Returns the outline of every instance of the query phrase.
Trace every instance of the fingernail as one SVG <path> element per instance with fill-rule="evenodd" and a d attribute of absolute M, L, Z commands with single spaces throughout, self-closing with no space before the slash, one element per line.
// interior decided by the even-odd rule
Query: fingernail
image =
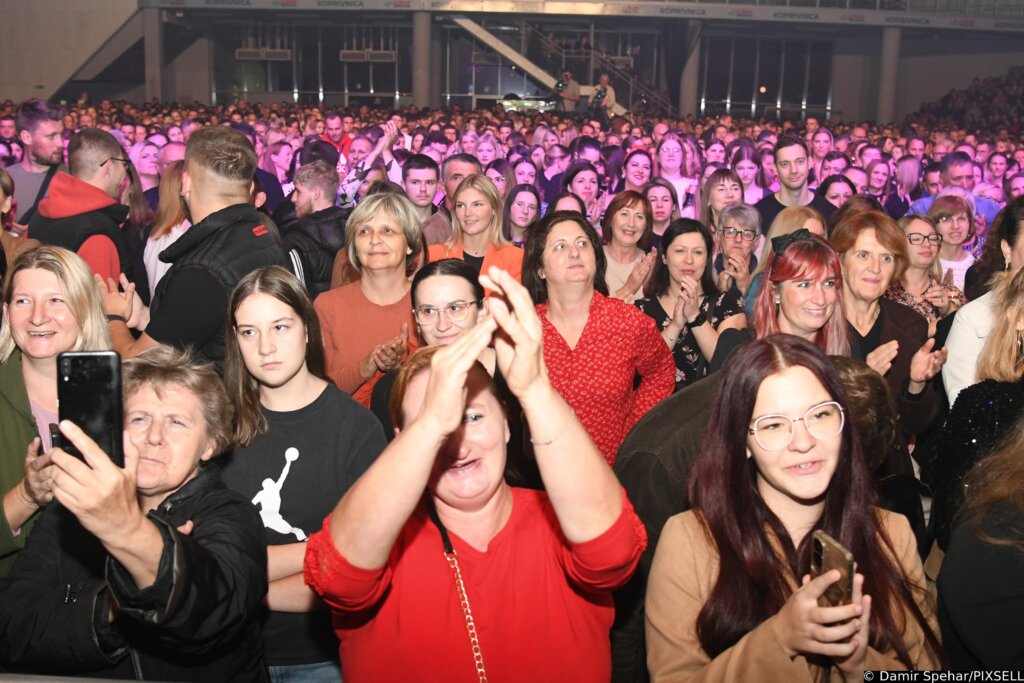
<path fill-rule="evenodd" d="M 857 615 L 861 615 L 863 611 L 863 610 L 862 606 L 858 605 L 857 604 L 855 611 Z"/>

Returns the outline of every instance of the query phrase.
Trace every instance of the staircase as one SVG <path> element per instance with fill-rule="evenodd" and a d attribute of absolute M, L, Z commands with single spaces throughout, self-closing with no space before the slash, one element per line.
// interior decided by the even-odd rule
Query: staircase
<path fill-rule="evenodd" d="M 624 69 L 622 59 L 610 57 L 599 51 L 590 49 L 565 50 L 556 42 L 524 20 L 520 25 L 528 38 L 539 42 L 552 54 L 555 61 L 561 61 L 562 66 L 584 63 L 588 65 L 586 71 L 590 70 L 589 64 L 593 64 L 597 73 L 606 72 L 611 76 L 618 100 L 630 104 L 640 97 L 670 116 L 675 116 L 675 108 L 671 102 L 633 76 Z M 580 86 L 587 96 L 593 91 L 593 86 Z M 580 74 L 580 68 L 573 71 Z M 592 79 L 594 74 L 588 74 Z"/>
<path fill-rule="evenodd" d="M 454 16 L 452 21 L 513 64 L 522 69 L 527 75 L 545 88 L 553 89 L 558 79 L 525 55 L 511 46 L 479 23 L 463 16 Z M 602 55 L 602 61 L 595 61 L 603 71 L 607 71 L 614 79 L 614 85 L 618 99 L 627 103 L 632 102 L 637 92 L 651 92 L 645 88 L 641 91 L 633 84 L 636 80 L 614 65 Z M 559 46 L 551 42 L 541 33 L 524 22 L 520 23 L 525 36 L 539 40 L 553 55 L 552 62 L 566 64 L 566 52 Z M 612 109 L 613 114 L 622 116 L 628 114 L 628 110 L 619 102 Z M 593 86 L 581 86 L 581 95 L 587 97 L 594 91 Z M 655 101 L 660 108 L 664 98 L 659 98 Z M 664 107 L 667 111 L 670 107 L 666 101 Z M 599 53 L 594 52 L 595 60 Z M 622 90 L 624 83 L 627 89 Z"/>

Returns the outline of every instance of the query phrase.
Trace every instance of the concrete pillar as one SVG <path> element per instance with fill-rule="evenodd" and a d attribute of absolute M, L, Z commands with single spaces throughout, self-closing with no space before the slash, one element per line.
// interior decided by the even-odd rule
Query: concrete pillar
<path fill-rule="evenodd" d="M 163 43 L 161 19 L 161 9 L 152 7 L 146 7 L 141 10 L 143 19 L 145 90 L 146 100 L 156 99 L 162 101 L 166 99 L 163 93 Z"/>
<path fill-rule="evenodd" d="M 413 13 L 413 62 L 412 66 L 413 98 L 413 104 L 418 107 L 423 107 L 428 105 L 430 97 L 430 54 L 431 16 L 429 12 L 419 11 Z"/>
<path fill-rule="evenodd" d="M 882 47 L 880 72 L 878 82 L 877 111 L 876 121 L 881 125 L 893 121 L 900 52 L 901 29 L 897 27 L 885 27 L 882 33 Z"/>
<path fill-rule="evenodd" d="M 446 58 L 442 36 L 442 31 L 432 23 L 430 50 L 430 63 L 429 106 L 433 109 L 443 107 L 442 88 L 445 81 L 446 68 Z"/>
<path fill-rule="evenodd" d="M 701 34 L 699 30 L 694 30 L 692 26 L 690 34 L 693 38 L 689 47 L 689 53 L 681 75 L 680 86 L 679 117 L 683 118 L 690 114 L 697 115 L 699 111 L 699 82 L 701 46 Z"/>

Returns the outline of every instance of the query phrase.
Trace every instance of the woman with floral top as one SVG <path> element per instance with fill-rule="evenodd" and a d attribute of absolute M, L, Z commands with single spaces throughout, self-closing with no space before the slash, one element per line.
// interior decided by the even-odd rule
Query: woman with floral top
<path fill-rule="evenodd" d="M 636 306 L 655 321 L 664 341 L 672 351 L 676 369 L 676 390 L 705 376 L 722 330 L 746 328 L 747 322 L 740 296 L 734 292 L 719 292 L 712 273 L 711 257 L 713 242 L 711 235 L 703 225 L 691 219 L 677 219 L 666 229 L 662 242 L 663 248 L 653 276 L 645 291 L 646 297 L 635 302 Z"/>
<path fill-rule="evenodd" d="M 934 222 L 926 216 L 915 215 L 904 217 L 898 223 L 908 240 L 908 265 L 903 275 L 889 287 L 884 296 L 888 299 L 912 308 L 926 319 L 929 325 L 929 336 L 934 336 L 938 320 L 954 312 L 966 302 L 964 294 L 952 284 L 945 284 L 942 280 L 941 269 L 938 262 L 939 248 L 944 239 L 938 232 Z"/>

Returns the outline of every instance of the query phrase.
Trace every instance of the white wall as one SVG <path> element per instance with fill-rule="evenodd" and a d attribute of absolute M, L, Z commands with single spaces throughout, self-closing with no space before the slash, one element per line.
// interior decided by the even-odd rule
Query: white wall
<path fill-rule="evenodd" d="M 138 10 L 138 0 L 0 0 L 0 15 L 4 29 L 0 47 L 0 91 L 2 98 L 17 101 L 32 97 L 48 98 L 69 79 L 88 58 L 126 21 Z"/>

